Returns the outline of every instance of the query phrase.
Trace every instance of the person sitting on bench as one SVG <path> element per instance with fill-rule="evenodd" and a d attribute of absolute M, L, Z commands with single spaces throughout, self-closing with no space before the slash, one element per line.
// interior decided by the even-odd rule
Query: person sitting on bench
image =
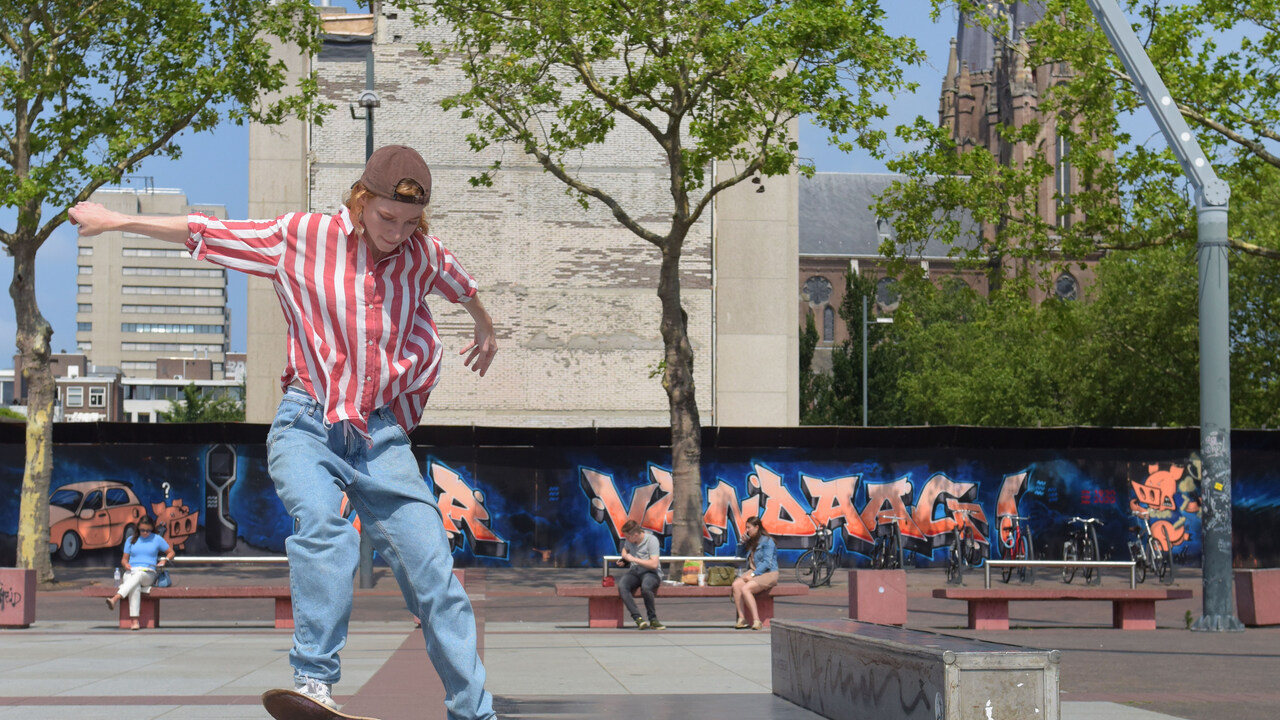
<path fill-rule="evenodd" d="M 173 549 L 164 538 L 154 534 L 155 526 L 150 517 L 142 517 L 137 524 L 138 536 L 126 541 L 121 563 L 126 572 L 116 594 L 106 600 L 107 606 L 113 610 L 121 599 L 128 596 L 130 616 L 132 619 L 131 630 L 140 630 L 139 619 L 142 589 L 151 587 L 157 578 L 158 568 L 162 568 L 167 561 L 172 560 L 175 554 Z M 160 558 L 162 552 L 164 557 Z"/>
<path fill-rule="evenodd" d="M 738 555 L 748 557 L 748 570 L 735 580 L 732 586 L 733 599 L 738 613 L 735 629 L 761 630 L 762 623 L 754 596 L 777 585 L 779 578 L 776 543 L 757 517 L 751 517 L 746 520 L 746 538 Z M 752 618 L 749 626 L 747 616 Z"/>
<path fill-rule="evenodd" d="M 656 537 L 644 529 L 634 520 L 629 520 L 621 527 L 624 540 L 620 555 L 622 559 L 616 563 L 620 567 L 630 563 L 630 569 L 616 584 L 620 596 L 638 629 L 642 630 L 653 629 L 658 630 L 666 628 L 657 618 L 655 608 L 655 592 L 662 580 L 659 559 L 659 544 Z M 638 611 L 633 594 L 638 586 L 644 601 L 648 619 L 643 619 Z"/>

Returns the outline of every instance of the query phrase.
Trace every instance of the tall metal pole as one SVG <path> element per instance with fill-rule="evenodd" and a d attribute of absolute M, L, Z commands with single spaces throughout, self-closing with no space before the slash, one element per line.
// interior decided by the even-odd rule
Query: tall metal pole
<path fill-rule="evenodd" d="M 1235 614 L 1232 571 L 1232 514 L 1230 456 L 1230 437 L 1228 255 L 1228 219 L 1229 185 L 1219 179 L 1115 0 L 1086 0 L 1137 89 L 1197 192 L 1198 237 L 1200 400 L 1201 510 L 1203 545 L 1203 615 L 1191 627 L 1197 631 L 1243 631 L 1243 626 Z"/>
<path fill-rule="evenodd" d="M 867 376 L 867 299 L 864 293 L 862 300 L 862 414 L 862 424 L 864 427 L 868 425 L 868 399 Z"/>
<path fill-rule="evenodd" d="M 359 588 L 367 589 L 374 587 L 373 568 L 374 548 L 366 524 L 362 522 L 362 529 L 360 535 Z M 364 108 L 365 116 L 366 135 L 365 139 L 366 163 L 374 151 L 374 113 L 375 105 L 366 101 L 362 98 L 361 104 Z M 374 60 L 373 45 L 371 41 L 366 60 L 366 94 L 374 92 Z"/>

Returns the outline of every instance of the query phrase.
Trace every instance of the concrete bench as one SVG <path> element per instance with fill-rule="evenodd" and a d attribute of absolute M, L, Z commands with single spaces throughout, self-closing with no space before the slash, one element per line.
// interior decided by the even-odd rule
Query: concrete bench
<path fill-rule="evenodd" d="M 231 599 L 252 598 L 273 599 L 275 606 L 275 627 L 281 629 L 292 629 L 294 625 L 290 592 L 290 587 L 237 586 L 182 587 L 173 586 L 166 588 L 151 587 L 151 591 L 142 593 L 138 620 L 142 628 L 154 628 L 160 626 L 160 599 Z M 89 597 L 108 598 L 116 594 L 116 588 L 109 586 L 89 586 L 82 589 L 83 594 Z M 129 616 L 128 598 L 119 601 L 119 627 L 130 628 L 132 620 Z"/>
<path fill-rule="evenodd" d="M 772 693 L 826 718 L 891 720 L 978 719 L 1059 720 L 1059 651 L 1035 649 L 849 620 L 780 620 L 774 623 L 771 634 Z"/>
<path fill-rule="evenodd" d="M 982 630 L 1009 630 L 1009 603 L 1013 601 L 1108 601 L 1112 603 L 1112 621 L 1115 628 L 1130 630 L 1152 630 L 1156 629 L 1155 614 L 1155 602 L 1163 600 L 1187 599 L 1193 596 L 1190 589 L 1151 588 L 1125 589 L 1099 589 L 1061 587 L 1057 588 L 1013 588 L 979 589 L 947 588 L 933 590 L 933 597 L 966 601 L 968 605 L 968 628 Z"/>
<path fill-rule="evenodd" d="M 600 585 L 556 584 L 556 594 L 560 597 L 580 597 L 588 599 L 588 625 L 593 628 L 622 628 L 629 618 L 625 617 L 622 600 L 616 587 L 605 587 Z M 732 598 L 732 586 L 699 586 L 662 584 L 656 591 L 657 598 Z M 782 583 L 755 596 L 760 619 L 767 627 L 774 616 L 774 598 L 786 596 L 803 596 L 809 593 L 808 586 L 792 583 Z M 637 598 L 641 596 L 638 588 L 633 595 Z"/>

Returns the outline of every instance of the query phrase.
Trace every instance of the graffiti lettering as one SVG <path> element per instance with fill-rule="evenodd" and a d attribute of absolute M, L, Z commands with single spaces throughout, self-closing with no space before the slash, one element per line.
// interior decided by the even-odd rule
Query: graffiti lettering
<path fill-rule="evenodd" d="M 987 546 L 989 528 L 986 516 L 977 500 L 978 482 L 957 482 L 942 473 L 936 473 L 926 482 L 911 517 L 922 532 L 927 554 L 934 548 L 946 546 L 961 521 L 957 520 L 957 509 L 968 510 L 968 522 L 975 532 L 975 540 L 982 545 Z M 904 546 L 908 545 L 904 535 Z"/>
<path fill-rule="evenodd" d="M 754 471 L 747 478 L 748 489 L 761 496 L 761 525 L 773 536 L 779 548 L 797 548 L 810 546 L 817 526 L 800 504 L 782 484 L 782 476 L 762 464 L 753 463 Z"/>
<path fill-rule="evenodd" d="M 592 519 L 608 527 L 616 545 L 620 546 L 622 538 L 621 526 L 629 519 L 634 519 L 646 529 L 662 538 L 669 534 L 672 520 L 672 476 L 670 471 L 652 464 L 648 468 L 650 483 L 634 488 L 630 505 L 624 505 L 612 475 L 584 467 L 579 467 L 579 482 L 588 499 Z"/>
<path fill-rule="evenodd" d="M 711 552 L 725 544 L 728 539 L 729 522 L 732 521 L 735 538 L 744 538 L 746 518 L 758 516 L 759 512 L 760 495 L 752 494 L 740 503 L 735 489 L 723 480 L 718 480 L 717 484 L 707 490 L 707 507 L 703 517 L 704 525 L 704 547 L 707 552 Z"/>
<path fill-rule="evenodd" d="M 1004 476 L 997 499 L 996 510 L 999 538 L 1002 545 L 1007 548 L 1012 546 L 1013 540 L 1012 535 L 1013 521 L 1006 516 L 1019 516 L 1019 503 L 1028 488 L 1027 482 L 1029 475 L 1027 469 L 1018 472 Z"/>
<path fill-rule="evenodd" d="M 490 526 L 491 518 L 486 506 L 483 491 L 469 487 L 460 474 L 438 461 L 430 460 L 428 473 L 435 489 L 442 515 L 442 520 L 452 548 L 460 548 L 463 534 L 475 555 L 505 559 L 508 555 L 508 543 L 493 532 Z"/>
<path fill-rule="evenodd" d="M 867 500 L 860 516 L 864 525 L 874 531 L 882 521 L 887 521 L 887 516 L 894 516 L 898 519 L 903 547 L 910 550 L 922 550 L 924 538 L 921 527 L 914 521 L 910 507 L 914 493 L 914 489 L 907 475 L 890 482 L 864 484 Z M 856 549 L 861 552 L 869 552 L 872 546 L 868 544 Z"/>
<path fill-rule="evenodd" d="M 22 602 L 23 594 L 15 589 L 11 589 L 6 586 L 0 585 L 0 611 L 4 610 L 8 607 L 16 607 Z"/>
<path fill-rule="evenodd" d="M 869 549 L 873 543 L 873 537 L 854 504 L 854 496 L 861 476 L 855 475 L 825 480 L 801 474 L 801 487 L 806 500 L 813 509 L 811 517 L 815 525 L 829 529 L 843 526 L 845 547 L 851 549 L 857 547 Z"/>

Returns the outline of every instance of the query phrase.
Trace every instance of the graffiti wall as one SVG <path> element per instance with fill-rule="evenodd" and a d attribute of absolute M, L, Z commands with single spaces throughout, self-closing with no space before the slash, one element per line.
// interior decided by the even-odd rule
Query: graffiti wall
<path fill-rule="evenodd" d="M 735 555 L 747 518 L 758 515 L 777 540 L 785 564 L 811 545 L 819 528 L 832 528 L 849 565 L 865 564 L 879 525 L 896 517 L 910 562 L 923 566 L 943 560 L 956 529 L 967 518 L 990 555 L 995 555 L 1013 514 L 1027 518 L 1037 557 L 1059 558 L 1072 517 L 1093 517 L 1102 521 L 1098 534 L 1103 557 L 1126 559 L 1136 512 L 1148 514 L 1152 534 L 1184 564 L 1198 564 L 1201 551 L 1198 493 L 1199 466 L 1193 451 L 1184 448 L 1050 447 L 1001 447 L 999 429 L 972 447 L 921 447 L 937 430 L 912 444 L 910 428 L 889 448 L 848 447 L 772 447 L 707 445 L 703 458 L 703 540 L 706 553 Z M 458 565 L 597 566 L 601 555 L 616 553 L 623 523 L 633 517 L 669 545 L 672 520 L 672 477 L 669 460 L 651 430 L 613 431 L 610 442 L 575 431 L 505 431 L 500 440 L 439 443 L 440 436 L 421 429 L 413 435 L 423 479 L 437 496 Z M 173 428 L 149 442 L 57 442 L 50 499 L 51 547 L 56 563 L 110 565 L 117 563 L 121 545 L 143 513 L 153 516 L 180 553 L 204 555 L 281 555 L 293 525 L 276 496 L 267 468 L 265 446 L 241 425 L 237 438 L 218 442 L 173 442 Z M 1241 567 L 1280 565 L 1280 540 L 1273 531 L 1280 516 L 1280 433 L 1256 432 L 1251 442 L 1237 442 L 1233 455 L 1235 562 Z M 12 562 L 24 446 L 13 437 L 0 436 L 0 563 Z"/>

